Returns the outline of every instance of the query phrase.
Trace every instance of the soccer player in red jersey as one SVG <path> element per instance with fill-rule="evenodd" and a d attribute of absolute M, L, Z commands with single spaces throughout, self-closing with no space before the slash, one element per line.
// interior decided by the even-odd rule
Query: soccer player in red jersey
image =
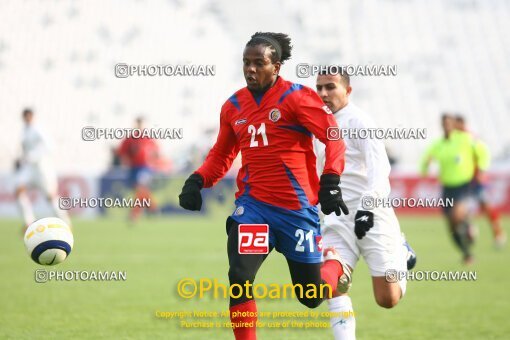
<path fill-rule="evenodd" d="M 226 222 L 228 238 L 227 247 L 229 262 L 229 280 L 231 285 L 253 283 L 256 273 L 268 254 L 239 254 L 239 224 L 269 224 L 269 252 L 274 248 L 286 257 L 299 302 L 311 308 L 317 307 L 330 292 L 311 297 L 301 296 L 297 288 L 315 286 L 320 293 L 320 285 L 326 283 L 333 289 L 337 288 L 339 282 L 350 281 L 350 272 L 333 248 L 324 250 L 324 263 L 322 263 L 322 248 L 317 203 L 321 203 L 321 209 L 324 213 L 349 214 L 343 201 L 339 184 L 344 165 L 345 144 L 342 140 L 327 140 L 327 128 L 336 128 L 337 124 L 331 112 L 314 91 L 306 86 L 290 83 L 279 76 L 280 66 L 291 57 L 290 39 L 286 34 L 258 32 L 252 36 L 243 52 L 243 71 L 247 86 L 239 90 L 226 101 L 220 113 L 220 128 L 217 140 L 201 167 L 187 179 L 179 197 L 180 205 L 187 210 L 200 210 L 202 203 L 200 190 L 214 185 L 225 175 L 238 153 L 242 153 L 242 166 L 237 177 L 236 209 Z M 243 326 L 234 328 L 235 339 L 256 339 L 256 305 L 251 293 L 233 290 L 233 295 L 240 298 L 230 297 L 231 322 Z M 313 134 L 326 145 L 324 170 L 319 181 L 316 172 L 316 161 L 312 142 Z"/>
<path fill-rule="evenodd" d="M 149 199 L 151 203 L 149 209 L 153 212 L 156 208 L 155 203 L 152 198 L 152 194 L 150 188 L 150 183 L 152 176 L 153 166 L 158 156 L 158 146 L 153 139 L 145 137 L 135 138 L 131 136 L 123 140 L 118 150 L 118 154 L 121 158 L 122 162 L 130 167 L 129 180 L 130 185 L 133 187 L 136 199 L 140 200 Z M 135 221 L 139 218 L 143 208 L 135 205 L 130 212 L 130 220 Z M 144 129 L 143 122 L 143 118 L 140 117 L 136 119 L 135 129 Z"/>

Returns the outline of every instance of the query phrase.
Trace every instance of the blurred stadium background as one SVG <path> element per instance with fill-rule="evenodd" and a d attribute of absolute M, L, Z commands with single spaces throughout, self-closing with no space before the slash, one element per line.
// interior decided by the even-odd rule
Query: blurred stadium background
<path fill-rule="evenodd" d="M 283 78 L 313 87 L 315 78 L 297 78 L 297 63 L 366 65 L 371 64 L 398 65 L 397 77 L 354 77 L 352 101 L 370 113 L 381 127 L 427 128 L 428 139 L 387 141 L 387 149 L 393 159 L 393 196 L 428 197 L 439 195 L 437 182 L 418 178 L 418 162 L 427 145 L 441 134 L 439 118 L 442 112 L 451 111 L 465 115 L 470 130 L 488 144 L 492 155 L 490 198 L 502 211 L 510 212 L 510 93 L 507 88 L 510 77 L 510 2 L 503 0 L 429 0 L 296 1 L 288 0 L 248 2 L 159 0 L 155 1 L 13 1 L 0 1 L 0 146 L 0 231 L 0 325 L 0 338 L 55 338 L 60 336 L 138 338 L 229 338 L 229 331 L 181 330 L 173 323 L 154 319 L 154 310 L 225 309 L 226 301 L 181 301 L 173 289 L 179 278 L 220 276 L 226 282 L 226 257 L 224 253 L 224 218 L 232 208 L 235 168 L 217 188 L 206 192 L 206 207 L 200 216 L 190 216 L 177 206 L 177 196 L 184 177 L 200 163 L 216 137 L 220 106 L 243 83 L 241 57 L 244 44 L 256 30 L 287 32 L 294 42 L 293 58 L 281 69 Z M 21 223 L 13 192 L 13 163 L 21 153 L 22 109 L 33 107 L 36 121 L 55 141 L 54 156 L 62 196 L 129 196 L 125 170 L 114 162 L 112 150 L 118 146 L 119 140 L 82 141 L 83 126 L 107 127 L 132 127 L 136 116 L 145 116 L 150 127 L 183 128 L 184 139 L 159 141 L 166 164 L 154 182 L 156 198 L 164 213 L 152 218 L 144 218 L 135 228 L 126 229 L 127 213 L 120 209 L 71 211 L 75 224 L 76 249 L 70 260 L 58 268 L 128 270 L 128 282 L 124 285 L 53 282 L 43 286 L 33 283 L 33 270 L 37 268 L 24 253 L 19 230 Z M 477 250 L 479 280 L 475 283 L 412 283 L 402 305 L 388 312 L 375 306 L 365 266 L 356 271 L 353 300 L 359 313 L 358 326 L 360 338 L 374 338 L 389 334 L 399 337 L 432 338 L 503 338 L 510 330 L 503 315 L 510 313 L 500 288 L 510 277 L 503 269 L 509 250 L 497 254 L 491 249 L 489 227 L 480 219 L 481 238 Z M 419 254 L 422 269 L 460 270 L 458 260 L 437 211 L 399 210 L 403 228 Z M 216 64 L 215 77 L 114 77 L 114 65 L 118 63 L 139 64 Z M 285 264 L 281 258 L 273 255 L 260 277 L 261 282 L 287 282 L 290 277 L 280 275 Z M 265 302 L 260 307 L 270 310 L 301 310 L 297 301 Z M 264 338 L 298 338 L 292 330 L 262 331 Z M 39 194 L 33 194 L 39 217 L 48 213 Z M 329 337 L 328 329 L 303 332 L 311 337 Z"/>

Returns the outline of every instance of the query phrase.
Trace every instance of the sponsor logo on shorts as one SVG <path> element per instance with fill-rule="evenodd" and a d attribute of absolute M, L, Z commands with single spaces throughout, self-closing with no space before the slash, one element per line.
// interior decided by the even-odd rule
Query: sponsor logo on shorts
<path fill-rule="evenodd" d="M 318 251 L 322 251 L 323 247 L 322 236 L 318 235 L 319 236 L 315 236 L 316 243 Z"/>
<path fill-rule="evenodd" d="M 238 125 L 245 124 L 247 121 L 247 119 L 240 119 L 236 121 L 235 123 L 236 127 Z"/>
<path fill-rule="evenodd" d="M 266 224 L 240 224 L 238 231 L 238 250 L 239 254 L 269 254 L 269 226 Z"/>
<path fill-rule="evenodd" d="M 239 208 L 238 206 L 234 212 L 234 216 L 239 216 L 244 214 L 244 208 L 243 206 L 239 206 Z"/>

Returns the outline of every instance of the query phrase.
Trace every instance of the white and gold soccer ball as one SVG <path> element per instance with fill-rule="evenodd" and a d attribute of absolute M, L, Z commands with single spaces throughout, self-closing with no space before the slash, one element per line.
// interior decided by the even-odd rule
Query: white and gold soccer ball
<path fill-rule="evenodd" d="M 60 219 L 53 217 L 39 219 L 32 223 L 27 229 L 24 236 L 24 240 L 27 252 L 32 259 L 37 263 L 43 265 L 55 265 L 64 261 L 70 254 L 73 246 L 74 240 L 72 232 L 67 223 Z"/>

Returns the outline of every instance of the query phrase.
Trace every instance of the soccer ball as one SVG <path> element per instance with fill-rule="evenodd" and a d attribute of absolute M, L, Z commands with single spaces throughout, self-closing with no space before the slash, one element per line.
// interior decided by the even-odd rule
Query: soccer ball
<path fill-rule="evenodd" d="M 30 225 L 27 229 L 24 236 L 24 240 L 27 252 L 36 263 L 43 265 L 55 265 L 64 261 L 69 255 L 72 249 L 74 241 L 73 235 L 69 226 L 62 219 L 51 217 L 37 220 Z"/>

